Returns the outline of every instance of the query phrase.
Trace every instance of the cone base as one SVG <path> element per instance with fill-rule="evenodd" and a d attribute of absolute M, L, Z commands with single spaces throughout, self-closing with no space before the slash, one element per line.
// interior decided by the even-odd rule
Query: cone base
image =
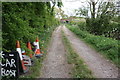
<path fill-rule="evenodd" d="M 40 55 L 41 54 L 40 49 L 37 49 L 36 51 L 36 55 Z"/>
<path fill-rule="evenodd" d="M 43 56 L 42 52 L 41 54 L 37 55 L 34 56 L 38 58 L 39 58 Z"/>

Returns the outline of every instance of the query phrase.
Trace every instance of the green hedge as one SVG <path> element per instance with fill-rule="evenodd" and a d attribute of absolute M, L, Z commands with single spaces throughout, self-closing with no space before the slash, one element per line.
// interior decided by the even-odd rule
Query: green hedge
<path fill-rule="evenodd" d="M 21 45 L 21 48 L 25 49 L 27 51 L 26 43 L 29 41 L 33 42 L 35 41 L 37 36 L 38 36 L 40 41 L 40 45 L 44 44 L 45 40 L 49 37 L 47 37 L 52 27 L 58 25 L 59 23 L 57 19 L 55 18 L 55 14 L 51 14 L 51 7 L 49 7 L 50 3 L 50 2 L 45 3 L 43 2 L 38 2 L 40 3 L 34 2 L 36 3 L 29 2 L 31 3 L 26 2 L 22 3 L 23 2 L 13 2 L 9 3 L 7 2 L 3 2 L 2 5 L 2 36 L 2 46 L 3 51 L 13 51 L 17 49 L 15 49 L 16 41 L 17 40 L 19 40 Z"/>
<path fill-rule="evenodd" d="M 86 42 L 90 44 L 91 45 L 100 52 L 102 53 L 100 54 L 103 54 L 114 63 L 119 67 L 120 67 L 120 63 L 118 63 L 119 58 L 118 57 L 119 52 L 118 51 L 120 48 L 120 46 L 118 44 L 119 41 L 117 40 L 111 39 L 113 38 L 108 38 L 101 36 L 96 36 L 89 33 L 85 31 L 80 30 L 78 27 L 73 27 L 69 25 L 67 25 L 67 27 L 82 39 Z"/>

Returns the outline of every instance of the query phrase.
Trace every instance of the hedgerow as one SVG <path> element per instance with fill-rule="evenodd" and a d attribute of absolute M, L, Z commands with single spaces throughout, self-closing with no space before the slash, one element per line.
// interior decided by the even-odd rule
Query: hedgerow
<path fill-rule="evenodd" d="M 50 11 L 52 10 L 50 6 L 50 2 L 33 2 L 35 3 L 29 2 L 13 2 L 7 3 L 9 2 L 3 2 L 2 5 L 2 36 L 3 40 L 2 41 L 2 46 L 4 51 L 11 51 L 15 50 L 16 46 L 16 40 L 19 40 L 22 48 L 26 50 L 27 50 L 26 45 L 27 42 L 29 41 L 34 42 L 37 36 L 39 37 L 40 45 L 48 38 L 46 34 L 48 34 L 49 33 L 51 29 L 50 28 L 59 24 L 58 20 L 55 18 L 54 11 L 53 12 Z M 51 14 L 52 12 L 53 14 Z"/>

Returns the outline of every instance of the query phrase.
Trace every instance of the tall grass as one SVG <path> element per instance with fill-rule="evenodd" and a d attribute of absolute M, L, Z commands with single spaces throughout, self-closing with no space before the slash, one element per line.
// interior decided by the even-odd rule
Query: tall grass
<path fill-rule="evenodd" d="M 116 64 L 116 66 L 120 68 L 120 63 L 117 62 L 120 60 L 118 57 L 119 53 L 118 50 L 120 49 L 120 45 L 117 44 L 120 43 L 118 40 L 115 40 L 111 38 L 107 38 L 103 36 L 99 36 L 93 35 L 87 32 L 88 31 L 83 31 L 78 28 L 79 27 L 74 27 L 70 25 L 67 25 L 68 28 L 83 40 L 87 43 L 94 47 L 97 51 L 98 51 L 110 60 L 115 64 Z"/>

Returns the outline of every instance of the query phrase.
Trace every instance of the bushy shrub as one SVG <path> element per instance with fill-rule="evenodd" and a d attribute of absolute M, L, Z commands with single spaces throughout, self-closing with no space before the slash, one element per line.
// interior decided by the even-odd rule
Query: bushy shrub
<path fill-rule="evenodd" d="M 86 30 L 86 22 L 79 22 L 78 25 L 78 27 L 82 30 Z"/>
<path fill-rule="evenodd" d="M 114 39 L 119 40 L 120 38 L 119 34 L 120 36 L 120 26 L 119 28 L 120 24 L 118 22 L 110 21 L 108 17 L 107 19 L 106 15 L 104 18 L 96 18 L 94 19 L 90 18 L 86 18 L 86 22 L 81 22 L 77 23 L 78 27 L 82 30 L 87 31 L 95 35 L 104 35 L 106 37 L 110 37 Z"/>
<path fill-rule="evenodd" d="M 106 37 L 110 37 L 114 39 L 120 40 L 120 23 L 115 22 L 111 22 L 109 25 L 109 27 L 110 27 L 108 31 L 104 32 L 103 36 L 104 35 Z"/>

